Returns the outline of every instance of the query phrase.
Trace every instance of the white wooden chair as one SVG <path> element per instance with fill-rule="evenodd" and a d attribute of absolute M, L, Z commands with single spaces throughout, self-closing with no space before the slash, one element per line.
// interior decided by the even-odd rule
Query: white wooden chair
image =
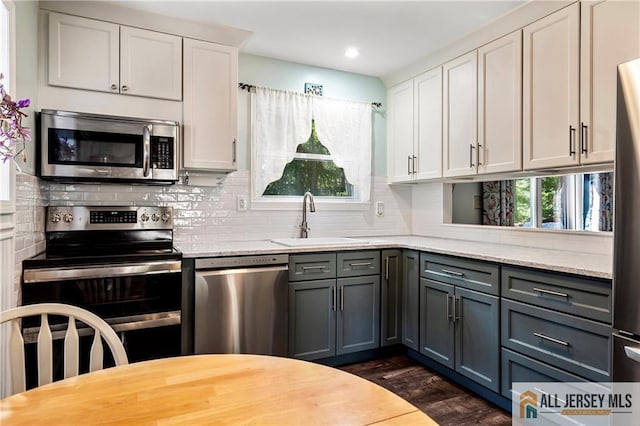
<path fill-rule="evenodd" d="M 115 331 L 103 320 L 94 314 L 84 309 L 74 306 L 56 303 L 41 303 L 43 304 L 26 305 L 0 312 L 0 324 L 11 321 L 8 342 L 9 359 L 11 371 L 11 385 L 13 394 L 24 391 L 26 387 L 25 376 L 25 366 L 24 341 L 21 331 L 19 320 L 24 317 L 41 315 L 41 324 L 37 339 L 38 379 L 38 386 L 53 382 L 53 367 L 52 336 L 47 315 L 69 317 L 66 333 L 64 339 L 64 378 L 78 375 L 79 367 L 79 337 L 76 325 L 76 319 L 94 329 L 94 336 L 90 352 L 89 371 L 99 370 L 103 368 L 103 338 L 111 350 L 116 365 L 128 364 L 128 359 L 124 348 Z"/>

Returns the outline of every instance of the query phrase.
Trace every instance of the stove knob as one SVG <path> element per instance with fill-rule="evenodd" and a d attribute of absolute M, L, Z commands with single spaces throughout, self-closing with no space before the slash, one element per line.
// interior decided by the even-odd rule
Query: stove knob
<path fill-rule="evenodd" d="M 64 222 L 69 223 L 71 223 L 73 220 L 73 215 L 70 213 L 68 213 L 63 216 L 63 218 Z"/>
<path fill-rule="evenodd" d="M 149 219 L 149 215 L 146 213 L 142 213 L 140 217 L 140 220 L 143 222 L 147 222 Z"/>
<path fill-rule="evenodd" d="M 162 214 L 161 218 L 163 222 L 165 222 L 169 221 L 170 217 L 170 214 L 165 212 L 165 213 Z"/>
<path fill-rule="evenodd" d="M 61 221 L 61 217 L 60 213 L 56 213 L 52 214 L 50 219 L 52 223 L 57 223 Z"/>
<path fill-rule="evenodd" d="M 157 222 L 160 218 L 160 217 L 157 213 L 153 213 L 151 217 L 152 221 Z"/>

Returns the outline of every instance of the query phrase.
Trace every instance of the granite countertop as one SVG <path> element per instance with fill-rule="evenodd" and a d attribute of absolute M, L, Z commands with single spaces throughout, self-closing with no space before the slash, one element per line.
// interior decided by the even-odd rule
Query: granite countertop
<path fill-rule="evenodd" d="M 284 254 L 330 251 L 394 248 L 402 248 L 463 257 L 512 265 L 521 266 L 607 279 L 612 279 L 612 257 L 585 253 L 501 244 L 428 237 L 408 236 L 385 236 L 383 237 L 354 237 L 346 239 L 337 238 L 333 240 L 344 240 L 332 244 L 330 239 L 319 239 L 314 242 L 314 237 L 308 240 L 309 244 L 290 246 L 281 245 L 270 240 L 244 241 L 229 241 L 200 244 L 187 244 L 179 248 L 185 258 L 195 258 L 283 253 Z"/>

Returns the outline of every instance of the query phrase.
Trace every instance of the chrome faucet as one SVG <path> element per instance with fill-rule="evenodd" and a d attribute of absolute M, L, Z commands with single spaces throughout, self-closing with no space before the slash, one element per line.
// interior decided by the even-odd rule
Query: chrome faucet
<path fill-rule="evenodd" d="M 300 226 L 301 230 L 300 238 L 308 238 L 308 233 L 310 229 L 307 222 L 307 197 L 309 200 L 309 212 L 316 212 L 313 196 L 310 192 L 306 192 L 303 197 L 302 212 L 302 222 Z"/>

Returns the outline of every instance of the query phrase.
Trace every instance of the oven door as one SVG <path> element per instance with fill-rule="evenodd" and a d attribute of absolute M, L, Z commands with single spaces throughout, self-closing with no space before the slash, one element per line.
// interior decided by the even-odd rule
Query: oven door
<path fill-rule="evenodd" d="M 163 259 L 136 263 L 97 264 L 68 267 L 55 267 L 25 268 L 23 272 L 22 304 L 30 304 L 52 302 L 71 304 L 84 308 L 94 313 L 111 325 L 120 337 L 131 362 L 177 355 L 181 355 L 181 261 L 177 259 Z M 40 318 L 28 318 L 23 321 L 23 332 L 26 343 L 35 342 L 39 333 Z M 66 329 L 66 321 L 52 316 L 49 320 L 53 339 L 63 339 Z M 78 332 L 82 337 L 92 334 L 91 330 L 78 326 Z"/>
<path fill-rule="evenodd" d="M 176 163 L 177 126 L 169 123 L 100 116 L 92 116 L 63 112 L 44 110 L 41 114 L 41 176 L 49 178 L 103 180 L 117 179 L 126 180 L 158 180 L 173 181 L 177 180 Z"/>

